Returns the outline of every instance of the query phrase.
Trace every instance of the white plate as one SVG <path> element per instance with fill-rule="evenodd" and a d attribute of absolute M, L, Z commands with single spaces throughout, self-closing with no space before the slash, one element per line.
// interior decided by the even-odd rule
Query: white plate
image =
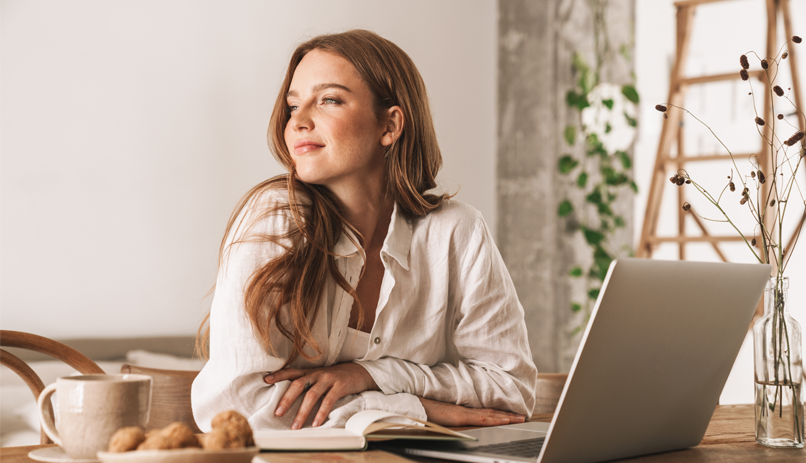
<path fill-rule="evenodd" d="M 52 463 L 86 463 L 97 462 L 100 460 L 94 459 L 73 459 L 67 455 L 61 447 L 56 446 L 54 447 L 46 447 L 34 450 L 28 453 L 28 457 L 34 460 Z"/>
<path fill-rule="evenodd" d="M 256 447 L 249 447 L 241 449 L 213 450 L 206 450 L 195 448 L 168 450 L 147 450 L 123 452 L 98 452 L 97 457 L 104 463 L 218 463 L 249 463 L 260 450 Z"/>

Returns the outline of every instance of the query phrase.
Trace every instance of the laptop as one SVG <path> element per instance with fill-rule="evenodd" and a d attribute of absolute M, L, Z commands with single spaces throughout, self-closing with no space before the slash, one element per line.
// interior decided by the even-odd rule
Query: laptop
<path fill-rule="evenodd" d="M 616 260 L 611 264 L 575 358 L 551 423 L 527 423 L 471 430 L 465 432 L 478 438 L 478 442 L 431 443 L 423 441 L 402 441 L 381 443 L 379 447 L 397 453 L 469 462 L 516 462 L 520 463 L 597 462 L 676 450 L 698 445 L 702 440 L 771 272 L 770 265 L 665 261 L 629 258 Z"/>

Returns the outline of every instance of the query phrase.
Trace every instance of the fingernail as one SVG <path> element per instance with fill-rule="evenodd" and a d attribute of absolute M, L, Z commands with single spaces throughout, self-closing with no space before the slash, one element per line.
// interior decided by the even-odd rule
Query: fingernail
<path fill-rule="evenodd" d="M 276 410 L 275 411 L 275 415 L 278 416 L 283 416 L 281 415 L 285 412 L 285 408 L 282 406 L 278 406 Z"/>
<path fill-rule="evenodd" d="M 272 382 L 274 378 L 272 375 L 268 375 L 263 378 L 265 382 Z"/>
<path fill-rule="evenodd" d="M 504 424 L 508 424 L 510 421 L 510 419 L 505 417 L 503 418 L 499 418 L 498 421 Z"/>
<path fill-rule="evenodd" d="M 291 429 L 294 430 L 299 430 L 300 428 L 300 424 L 296 422 L 294 424 L 293 422 Z"/>
<path fill-rule="evenodd" d="M 316 420 L 314 420 L 312 424 L 312 427 L 316 427 L 320 426 L 320 423 L 318 419 Z"/>

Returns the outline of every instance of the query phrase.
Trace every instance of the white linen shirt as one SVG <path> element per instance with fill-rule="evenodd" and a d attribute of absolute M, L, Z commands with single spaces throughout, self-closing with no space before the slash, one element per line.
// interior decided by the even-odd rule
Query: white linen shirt
<path fill-rule="evenodd" d="M 412 219 L 403 216 L 396 204 L 380 255 L 385 269 L 375 318 L 364 359 L 354 360 L 368 371 L 381 391 L 348 396 L 337 402 L 325 425 L 341 427 L 349 415 L 363 409 L 382 409 L 425 420 L 426 416 L 417 396 L 477 408 L 493 408 L 530 416 L 534 408 L 537 371 L 531 358 L 523 312 L 510 277 L 480 213 L 467 204 L 447 199 L 441 206 L 425 216 Z M 289 428 L 301 402 L 301 396 L 282 418 L 273 413 L 290 381 L 269 385 L 262 380 L 267 373 L 281 369 L 293 346 L 273 325 L 270 332 L 276 355 L 266 351 L 253 331 L 244 308 L 244 288 L 253 272 L 282 251 L 279 246 L 271 243 L 250 241 L 233 244 L 222 260 L 210 316 L 210 359 L 191 387 L 193 412 L 200 429 L 208 432 L 213 415 L 224 410 L 235 410 L 246 416 L 254 429 Z M 293 368 L 314 368 L 336 364 L 347 333 L 353 298 L 329 277 L 312 332 L 324 354 L 311 363 L 300 356 L 289 366 Z M 337 267 L 349 284 L 355 285 L 364 263 L 361 254 L 344 233 L 334 249 Z M 269 190 L 252 199 L 236 220 L 226 244 L 243 237 L 243 223 L 249 223 L 255 213 L 277 201 L 288 202 L 283 192 Z M 294 221 L 282 213 L 259 219 L 247 233 L 282 235 Z M 309 426 L 315 414 L 311 413 L 305 426 Z M 314 354 L 308 345 L 305 352 Z"/>

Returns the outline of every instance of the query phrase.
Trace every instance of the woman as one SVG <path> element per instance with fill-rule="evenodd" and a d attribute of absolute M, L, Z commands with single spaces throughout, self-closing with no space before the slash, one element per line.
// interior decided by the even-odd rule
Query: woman
<path fill-rule="evenodd" d="M 209 322 L 210 358 L 194 383 L 192 392 L 193 412 L 201 429 L 207 431 L 214 414 L 232 408 L 247 416 L 254 429 L 342 425 L 350 415 L 362 409 L 382 409 L 447 425 L 495 425 L 521 421 L 533 411 L 536 370 L 532 361 L 521 308 L 512 283 L 480 213 L 446 195 L 431 194 L 441 162 L 424 84 L 412 61 L 399 47 L 371 32 L 356 30 L 314 38 L 296 48 L 271 117 L 268 139 L 274 155 L 289 173 L 266 181 L 248 192 L 232 215 L 221 248 L 220 268 Z"/>

